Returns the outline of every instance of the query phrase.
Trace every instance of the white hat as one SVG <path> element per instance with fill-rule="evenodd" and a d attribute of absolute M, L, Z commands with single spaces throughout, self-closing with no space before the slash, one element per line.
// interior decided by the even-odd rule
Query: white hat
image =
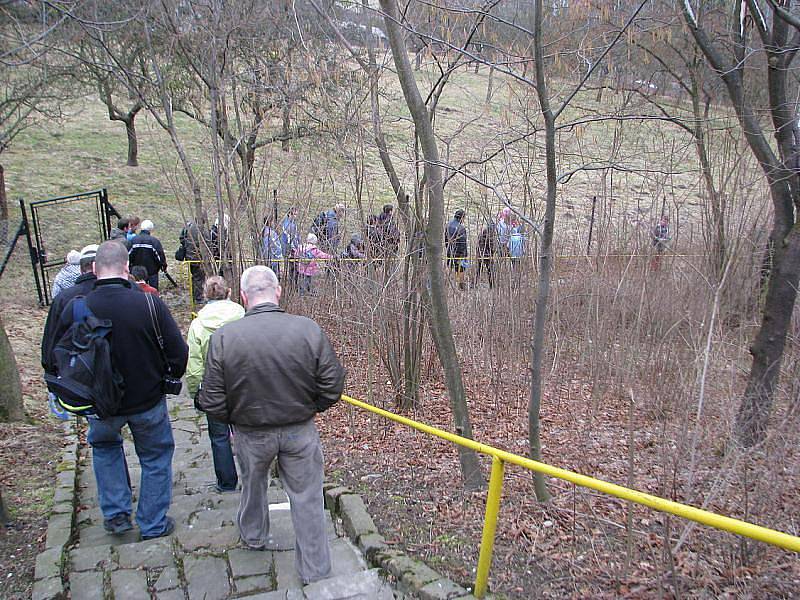
<path fill-rule="evenodd" d="M 66 257 L 66 262 L 70 265 L 78 265 L 80 261 L 81 257 L 81 253 L 75 249 L 69 251 Z"/>
<path fill-rule="evenodd" d="M 154 224 L 151 220 L 147 219 L 143 221 L 142 222 L 140 226 L 140 230 L 143 230 L 150 231 L 154 229 Z"/>
<path fill-rule="evenodd" d="M 82 248 L 80 252 L 80 260 L 88 259 L 89 258 L 94 259 L 98 249 L 98 244 L 91 244 Z"/>
<path fill-rule="evenodd" d="M 345 205 L 342 203 L 337 203 L 334 207 L 334 211 L 338 212 L 346 210 L 345 209 Z"/>
<path fill-rule="evenodd" d="M 307 243 L 316 245 L 318 242 L 318 237 L 313 233 L 308 233 L 306 239 Z"/>

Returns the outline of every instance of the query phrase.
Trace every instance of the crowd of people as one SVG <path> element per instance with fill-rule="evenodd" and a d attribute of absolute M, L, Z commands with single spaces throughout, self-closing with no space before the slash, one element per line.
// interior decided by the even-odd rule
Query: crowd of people
<path fill-rule="evenodd" d="M 508 207 L 504 207 L 494 219 L 489 221 L 481 230 L 478 237 L 474 276 L 471 280 L 472 286 L 477 286 L 484 271 L 486 272 L 489 288 L 493 288 L 495 279 L 495 260 L 509 260 L 513 269 L 517 269 L 525 253 L 526 239 L 524 226 Z M 453 218 L 448 224 L 445 234 L 446 253 L 448 265 L 453 272 L 459 289 L 466 289 L 467 285 L 465 274 L 472 266 L 469 257 L 468 233 L 465 225 L 466 215 L 464 210 L 459 209 L 454 214 Z"/>
<path fill-rule="evenodd" d="M 215 476 L 214 491 L 241 494 L 237 521 L 243 546 L 253 551 L 265 551 L 269 532 L 268 471 L 276 460 L 284 489 L 289 497 L 296 538 L 296 569 L 304 585 L 331 575 L 322 490 L 324 467 L 315 417 L 340 400 L 346 375 L 325 333 L 314 320 L 286 313 L 279 305 L 282 290 L 276 273 L 264 264 L 246 268 L 240 279 L 240 303 L 233 301 L 228 283 L 220 276 L 207 277 L 202 288 L 205 304 L 191 324 L 185 340 L 167 305 L 159 298 L 147 264 L 160 270 L 163 251 L 152 236 L 153 223 L 141 222 L 141 231 L 129 239 L 123 219 L 113 239 L 83 248 L 67 262 L 80 273 L 53 298 L 43 333 L 41 355 L 52 409 L 64 419 L 76 414 L 86 417 L 103 526 L 111 537 L 133 530 L 133 496 L 123 448 L 122 427 L 129 427 L 142 471 L 134 519 L 142 541 L 171 535 L 177 526 L 170 515 L 174 442 L 166 397 L 179 391 L 182 376 L 197 409 L 206 414 Z M 144 265 L 134 264 L 135 250 L 148 250 L 152 253 Z M 115 403 L 98 393 L 100 389 L 115 397 Z M 230 443 L 236 433 L 236 458 Z M 93 348 L 92 360 L 87 362 L 87 348 Z M 111 335 L 97 341 L 103 330 Z M 97 382 L 113 382 L 103 388 Z"/>
<path fill-rule="evenodd" d="M 263 263 L 246 269 L 240 279 L 240 302 L 234 301 L 229 284 L 220 274 L 207 277 L 201 266 L 202 244 L 219 259 L 221 230 L 218 220 L 207 234 L 191 222 L 182 230 L 176 260 L 191 261 L 196 290 L 203 305 L 191 323 L 185 338 L 159 293 L 159 274 L 167 270 L 167 260 L 152 219 L 121 218 L 107 241 L 70 252 L 53 285 L 53 299 L 44 328 L 40 353 L 52 411 L 63 419 L 78 413 L 87 419 L 99 503 L 108 535 L 120 535 L 134 528 L 133 514 L 142 540 L 171 535 L 176 525 L 170 514 L 174 441 L 165 397 L 179 392 L 181 377 L 197 409 L 206 415 L 215 478 L 210 485 L 217 493 L 240 493 L 238 524 L 243 546 L 255 551 L 265 549 L 269 530 L 267 475 L 272 461 L 277 461 L 283 486 L 289 496 L 297 542 L 297 571 L 304 584 L 331 574 L 322 492 L 323 464 L 315 417 L 338 401 L 343 390 L 345 373 L 324 331 L 312 319 L 288 314 L 278 305 L 282 291 L 279 276 L 291 256 L 289 280 L 304 293 L 313 293 L 313 280 L 322 270 L 322 260 L 396 256 L 402 240 L 392 205 L 387 205 L 344 244 L 344 207 L 338 204 L 316 217 L 303 237 L 294 208 L 280 221 L 267 217 L 260 237 Z M 515 230 L 509 212 L 503 212 L 479 237 L 479 259 L 492 279 L 491 258 L 500 254 L 513 255 Z M 465 213 L 460 209 L 446 230 L 447 257 L 460 282 L 469 264 Z M 141 467 L 141 480 L 135 512 L 121 431 L 128 426 Z M 230 442 L 236 435 L 236 456 Z"/>
<path fill-rule="evenodd" d="M 144 290 L 157 295 L 159 288 L 159 272 L 166 272 L 168 265 L 161 241 L 151 233 L 155 228 L 154 222 L 148 219 L 143 220 L 135 216 L 118 219 L 117 226 L 111 229 L 109 240 L 121 243 L 129 254 L 129 278 Z M 87 246 L 80 250 L 70 250 L 67 254 L 64 267 L 54 277 L 51 293 L 53 303 L 66 290 L 74 286 L 84 272 L 81 262 L 86 252 L 94 252 L 98 248 L 95 244 Z"/>
<path fill-rule="evenodd" d="M 343 245 L 345 205 L 337 204 L 315 217 L 307 233 L 302 236 L 296 207 L 291 207 L 280 221 L 273 215 L 265 217 L 260 235 L 260 258 L 284 283 L 296 287 L 302 295 L 314 295 L 314 280 L 325 271 L 324 264 L 332 260 L 362 261 L 396 256 L 400 249 L 401 233 L 397 224 L 393 205 L 385 204 L 380 213 L 369 217 L 362 231 L 353 233 Z M 466 211 L 458 209 L 444 232 L 447 262 L 460 289 L 467 289 L 467 272 L 475 271 L 469 281 L 475 287 L 485 272 L 490 289 L 494 286 L 496 260 L 508 260 L 513 268 L 517 267 L 526 251 L 526 236 L 524 224 L 506 206 L 479 232 L 474 260 L 470 260 L 468 232 L 465 225 Z M 142 288 L 156 294 L 159 289 L 159 273 L 167 271 L 167 261 L 161 241 L 153 235 L 154 223 L 148 219 L 142 221 L 137 217 L 127 217 L 119 220 L 108 239 L 121 241 L 129 251 L 130 274 Z M 180 234 L 175 260 L 188 261 L 194 305 L 203 304 L 203 287 L 206 277 L 203 248 L 207 250 L 206 258 L 223 259 L 220 241 L 223 234 L 218 218 L 207 232 L 195 222 L 186 223 Z M 68 254 L 65 266 L 55 277 L 52 292 L 53 298 L 75 281 L 80 273 L 78 265 L 79 252 L 75 250 Z M 223 230 L 227 231 L 229 218 L 225 215 Z"/>
<path fill-rule="evenodd" d="M 210 485 L 217 493 L 241 493 L 237 522 L 243 546 L 254 551 L 265 550 L 270 529 L 267 496 L 269 466 L 277 460 L 283 485 L 289 497 L 296 536 L 297 571 L 304 584 L 327 577 L 331 571 L 322 496 L 323 462 L 315 417 L 340 400 L 346 374 L 322 328 L 311 319 L 286 313 L 279 305 L 282 290 L 279 275 L 287 257 L 297 258 L 290 278 L 305 293 L 313 293 L 313 279 L 321 270 L 320 261 L 336 258 L 359 259 L 397 254 L 402 239 L 389 204 L 342 248 L 344 206 L 338 205 L 316 217 L 309 232 L 302 237 L 295 209 L 290 209 L 278 225 L 276 218 L 265 218 L 261 245 L 263 264 L 245 269 L 240 278 L 240 303 L 234 300 L 230 286 L 220 274 L 206 277 L 199 262 L 202 242 L 219 258 L 220 222 L 216 221 L 207 235 L 192 222 L 182 230 L 176 260 L 191 260 L 202 305 L 184 337 L 165 302 L 158 296 L 159 274 L 168 267 L 161 242 L 153 234 L 154 222 L 131 217 L 120 219 L 107 241 L 70 251 L 53 285 L 53 297 L 42 336 L 41 355 L 51 410 L 62 418 L 85 416 L 104 528 L 112 537 L 133 530 L 133 497 L 123 449 L 122 427 L 129 427 L 142 470 L 135 519 L 142 540 L 169 536 L 176 527 L 170 515 L 174 442 L 166 400 L 167 395 L 180 393 L 182 376 L 196 408 L 206 415 L 215 479 Z M 485 271 L 491 288 L 494 284 L 494 261 L 502 256 L 516 265 L 525 252 L 525 228 L 506 207 L 479 231 L 474 284 Z M 460 288 L 466 288 L 465 274 L 471 269 L 465 210 L 457 210 L 445 230 L 446 258 Z M 654 244 L 665 245 L 670 238 L 666 216 L 653 232 Z M 230 442 L 236 435 L 236 456 Z"/>

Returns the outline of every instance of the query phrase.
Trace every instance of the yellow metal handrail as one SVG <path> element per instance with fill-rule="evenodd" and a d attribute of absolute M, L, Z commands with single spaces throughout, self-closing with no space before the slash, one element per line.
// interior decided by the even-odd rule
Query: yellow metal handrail
<path fill-rule="evenodd" d="M 796 552 L 800 552 L 800 537 L 753 524 L 593 478 L 507 452 L 376 407 L 343 394 L 342 399 L 352 405 L 413 428 L 489 456 L 493 458 L 481 545 L 474 589 L 474 596 L 481 599 L 486 594 L 504 474 L 504 463 L 510 463 L 610 495 L 706 525 L 721 530 L 743 536 Z"/>

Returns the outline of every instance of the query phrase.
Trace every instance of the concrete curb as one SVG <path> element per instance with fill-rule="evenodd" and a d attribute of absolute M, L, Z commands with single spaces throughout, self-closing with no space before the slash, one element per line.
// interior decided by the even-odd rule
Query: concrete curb
<path fill-rule="evenodd" d="M 79 452 L 77 418 L 72 418 L 62 424 L 64 445 L 61 451 L 61 457 L 57 466 L 56 484 L 51 512 L 48 521 L 45 548 L 36 558 L 32 596 L 32 600 L 59 600 L 67 597 L 65 587 L 67 547 L 73 540 L 75 531 L 76 499 Z"/>
<path fill-rule="evenodd" d="M 323 487 L 326 507 L 334 516 L 340 519 L 347 534 L 364 554 L 369 564 L 378 567 L 391 574 L 396 578 L 399 590 L 424 600 L 475 600 L 474 596 L 466 589 L 431 569 L 423 562 L 410 557 L 401 551 L 389 548 L 368 512 L 361 496 L 352 492 L 349 488 L 332 483 L 326 483 Z"/>

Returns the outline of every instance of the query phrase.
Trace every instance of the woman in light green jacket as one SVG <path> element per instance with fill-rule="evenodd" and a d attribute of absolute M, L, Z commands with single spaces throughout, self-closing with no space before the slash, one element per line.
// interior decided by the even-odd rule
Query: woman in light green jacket
<path fill-rule="evenodd" d="M 207 302 L 190 325 L 188 337 L 189 356 L 185 379 L 189 393 L 194 399 L 199 391 L 203 376 L 209 339 L 216 330 L 227 323 L 240 319 L 245 312 L 242 306 L 230 300 L 230 290 L 222 276 L 213 276 L 206 279 L 203 290 Z M 235 491 L 239 482 L 230 441 L 230 429 L 227 424 L 215 420 L 207 416 L 209 437 L 211 442 L 212 455 L 217 481 L 215 488 L 220 492 Z"/>

